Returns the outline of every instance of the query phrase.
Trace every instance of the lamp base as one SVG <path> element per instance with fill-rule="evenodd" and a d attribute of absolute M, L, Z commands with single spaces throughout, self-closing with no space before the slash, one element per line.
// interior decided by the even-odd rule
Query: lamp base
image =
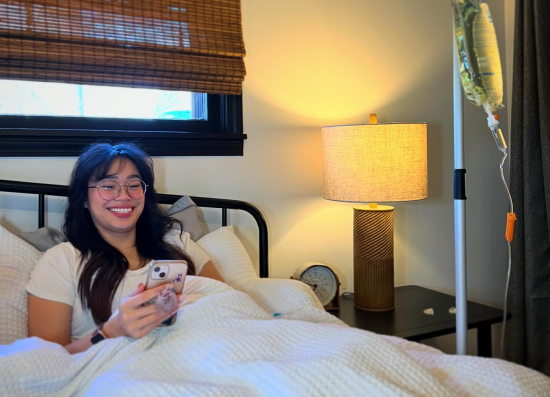
<path fill-rule="evenodd" d="M 393 206 L 380 206 L 376 207 L 354 207 L 354 303 L 357 308 L 368 311 L 389 311 L 394 309 L 394 279 L 393 236 Z"/>

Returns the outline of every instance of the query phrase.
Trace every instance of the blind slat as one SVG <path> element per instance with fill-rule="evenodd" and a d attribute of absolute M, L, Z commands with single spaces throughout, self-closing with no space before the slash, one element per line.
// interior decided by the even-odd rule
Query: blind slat
<path fill-rule="evenodd" d="M 36 5 L 45 6 L 49 6 L 79 10 L 102 10 L 107 9 L 122 12 L 147 13 L 156 12 L 176 14 L 194 12 L 199 13 L 205 10 L 227 10 L 228 14 L 240 15 L 241 4 L 239 0 L 176 0 L 172 1 L 168 0 L 133 0 L 121 2 L 117 1 L 103 0 L 23 0 L 5 1 L 3 3 L 8 4 L 14 7 L 18 6 L 23 7 Z"/>
<path fill-rule="evenodd" d="M 0 0 L 0 78 L 66 82 L 70 83 L 159 88 L 226 94 L 240 93 L 245 74 L 243 58 L 245 54 L 241 23 L 240 0 L 158 0 L 154 1 L 66 0 L 28 0 L 10 1 Z"/>
<path fill-rule="evenodd" d="M 89 73 L 78 71 L 73 72 L 60 70 L 55 72 L 51 71 L 44 71 L 37 69 L 30 71 L 22 69 L 15 71 L 0 66 L 0 74 L 4 75 L 6 79 L 38 81 L 45 82 L 61 82 L 73 84 L 83 84 L 137 88 L 145 88 L 165 90 L 181 90 L 180 86 L 185 86 L 187 91 L 206 93 L 219 94 L 220 92 L 231 95 L 238 95 L 241 91 L 241 82 L 237 82 L 233 83 L 229 81 L 215 82 L 205 80 L 191 79 L 185 79 L 185 76 L 178 78 L 164 78 L 160 76 L 156 76 L 153 78 L 146 76 L 120 75 L 95 73 Z"/>
<path fill-rule="evenodd" d="M 85 67 L 89 65 L 104 66 L 114 65 L 118 67 L 142 69 L 146 69 L 152 72 L 158 71 L 159 73 L 173 71 L 183 73 L 196 73 L 210 75 L 215 78 L 231 77 L 235 76 L 244 78 L 244 65 L 242 58 L 230 57 L 206 56 L 166 51 L 156 51 L 153 58 L 150 51 L 135 49 L 130 50 L 123 48 L 108 47 L 51 42 L 37 40 L 31 41 L 12 39 L 5 39 L 0 36 L 0 61 L 5 64 L 38 63 L 50 63 L 57 66 L 61 64 L 79 67 Z M 99 51 L 102 55 L 101 59 L 96 56 Z M 223 73 L 218 75 L 218 71 L 224 71 Z"/>

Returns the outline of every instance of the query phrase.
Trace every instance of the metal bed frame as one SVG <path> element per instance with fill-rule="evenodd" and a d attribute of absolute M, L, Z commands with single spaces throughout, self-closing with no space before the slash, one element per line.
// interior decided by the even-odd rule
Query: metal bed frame
<path fill-rule="evenodd" d="M 250 214 L 256 221 L 259 231 L 259 276 L 263 278 L 268 278 L 268 233 L 266 221 L 260 211 L 254 206 L 244 201 L 214 198 L 198 197 L 190 196 L 198 207 L 213 208 L 221 209 L 222 217 L 222 226 L 227 226 L 228 213 L 228 209 L 235 210 L 241 210 Z M 38 195 L 38 222 L 39 228 L 44 227 L 45 223 L 45 197 L 49 196 L 68 197 L 68 186 L 60 185 L 35 183 L 5 180 L 0 180 L 0 192 L 5 192 L 31 194 Z M 159 204 L 174 204 L 182 195 L 166 194 L 158 194 Z"/>

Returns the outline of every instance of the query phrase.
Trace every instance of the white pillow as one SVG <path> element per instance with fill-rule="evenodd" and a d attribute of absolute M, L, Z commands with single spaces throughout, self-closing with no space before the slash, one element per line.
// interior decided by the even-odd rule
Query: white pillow
<path fill-rule="evenodd" d="M 214 265 L 227 284 L 234 288 L 238 288 L 252 278 L 257 278 L 250 258 L 246 250 L 238 238 L 235 234 L 232 226 L 226 226 L 218 229 L 206 235 L 196 242 L 203 248 L 211 258 Z"/>
<path fill-rule="evenodd" d="M 256 303 L 269 313 L 274 313 L 276 317 L 277 313 L 286 317 L 290 314 L 296 315 L 304 311 L 308 311 L 313 308 L 324 311 L 323 306 L 310 287 L 304 283 L 300 281 L 288 279 L 250 279 L 247 283 L 242 285 L 240 290 L 246 293 L 252 297 Z"/>
<path fill-rule="evenodd" d="M 28 335 L 27 293 L 25 288 L 35 264 L 41 257 L 42 253 L 29 244 L 14 235 L 0 225 L 0 344 L 10 344 L 19 339 L 26 338 Z"/>

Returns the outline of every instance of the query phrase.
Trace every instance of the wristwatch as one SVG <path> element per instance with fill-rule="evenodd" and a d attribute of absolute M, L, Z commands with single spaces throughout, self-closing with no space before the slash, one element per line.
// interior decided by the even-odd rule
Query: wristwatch
<path fill-rule="evenodd" d="M 92 345 L 96 344 L 108 338 L 104 332 L 102 330 L 104 323 L 103 323 L 99 325 L 99 326 L 94 332 L 91 338 L 91 341 Z"/>

